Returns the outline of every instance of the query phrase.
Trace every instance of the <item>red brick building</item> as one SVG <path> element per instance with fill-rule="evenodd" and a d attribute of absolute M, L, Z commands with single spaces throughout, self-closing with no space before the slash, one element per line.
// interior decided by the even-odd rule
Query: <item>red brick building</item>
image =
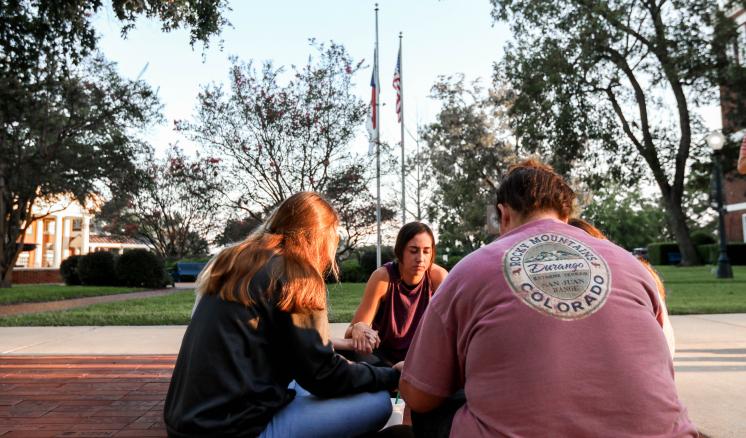
<path fill-rule="evenodd" d="M 734 90 L 724 86 L 721 90 L 721 110 L 723 130 L 731 139 L 740 142 L 746 133 L 746 117 L 734 117 L 733 111 L 736 110 L 732 99 L 746 99 L 746 90 Z M 746 68 L 746 7 L 736 6 L 725 12 L 738 25 L 738 36 L 731 46 L 728 55 L 731 60 L 742 68 Z M 740 175 L 733 171 L 725 176 L 724 185 L 724 204 L 728 205 L 742 203 L 746 203 L 746 176 Z M 746 242 L 746 209 L 727 213 L 725 217 L 725 233 L 728 241 Z"/>

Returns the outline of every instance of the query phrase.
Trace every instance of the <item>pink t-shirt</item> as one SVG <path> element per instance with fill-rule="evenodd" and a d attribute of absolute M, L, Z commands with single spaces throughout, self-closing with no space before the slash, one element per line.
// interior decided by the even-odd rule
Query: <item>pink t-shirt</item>
<path fill-rule="evenodd" d="M 656 317 L 661 311 L 654 279 L 632 255 L 608 241 L 593 238 L 581 230 L 555 220 L 539 220 L 525 224 L 465 258 L 450 273 L 430 302 L 406 358 L 402 378 L 421 391 L 444 397 L 464 387 L 467 403 L 456 413 L 450 433 L 455 437 L 538 436 L 630 436 L 667 437 L 698 436 L 677 395 L 672 362 L 664 336 Z"/>

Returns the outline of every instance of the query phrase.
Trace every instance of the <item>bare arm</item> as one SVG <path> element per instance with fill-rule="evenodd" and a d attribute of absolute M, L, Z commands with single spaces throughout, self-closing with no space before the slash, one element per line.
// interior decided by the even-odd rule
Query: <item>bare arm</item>
<path fill-rule="evenodd" d="M 387 290 L 389 278 L 386 268 L 382 267 L 373 272 L 366 285 L 362 300 L 355 314 L 351 323 L 346 330 L 344 340 L 335 341 L 335 346 L 339 349 L 351 349 L 364 354 L 370 354 L 380 343 L 380 339 L 376 331 L 370 328 L 381 301 Z"/>
<path fill-rule="evenodd" d="M 447 270 L 439 265 L 433 264 L 430 269 L 430 276 L 432 281 L 433 287 L 433 293 L 435 293 L 440 285 L 445 279 L 448 274 Z"/>
<path fill-rule="evenodd" d="M 413 411 L 421 413 L 429 412 L 442 404 L 447 398 L 438 396 L 422 391 L 409 383 L 409 382 L 402 378 L 399 382 L 399 390 L 408 407 Z"/>

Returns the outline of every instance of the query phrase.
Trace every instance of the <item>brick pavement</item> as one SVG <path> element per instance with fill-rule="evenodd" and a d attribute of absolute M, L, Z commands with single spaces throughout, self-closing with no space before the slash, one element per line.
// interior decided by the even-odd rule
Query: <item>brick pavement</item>
<path fill-rule="evenodd" d="M 166 433 L 162 418 L 163 405 L 176 357 L 172 355 L 114 356 L 0 356 L 0 438 L 20 437 L 29 438 L 64 437 L 165 437 Z"/>

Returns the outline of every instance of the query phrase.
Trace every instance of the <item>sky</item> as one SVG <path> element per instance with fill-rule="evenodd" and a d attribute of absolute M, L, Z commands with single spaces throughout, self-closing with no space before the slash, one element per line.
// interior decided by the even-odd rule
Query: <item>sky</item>
<path fill-rule="evenodd" d="M 233 1 L 227 18 L 233 25 L 211 40 L 210 48 L 205 51 L 199 43 L 192 49 L 187 31 L 162 32 L 158 21 L 141 19 L 124 40 L 120 34 L 121 26 L 109 8 L 105 8 L 93 19 L 100 38 L 99 48 L 109 60 L 116 62 L 122 75 L 131 79 L 139 76 L 157 90 L 164 107 L 165 123 L 148 131 L 144 137 L 160 152 L 171 143 L 178 142 L 187 152 L 193 152 L 195 146 L 173 130 L 173 120 L 188 119 L 193 115 L 197 95 L 202 85 L 210 83 L 227 83 L 230 56 L 258 62 L 272 60 L 275 65 L 302 65 L 314 50 L 308 44 L 309 37 L 324 43 L 332 40 L 345 46 L 355 60 L 365 59 L 369 68 L 358 73 L 355 87 L 359 96 L 368 103 L 370 97 L 370 77 L 375 39 L 375 2 L 356 0 L 325 0 L 316 2 L 277 0 L 271 2 Z M 493 63 L 499 59 L 510 33 L 505 23 L 492 23 L 489 1 L 427 0 L 379 0 L 380 79 L 382 84 L 381 140 L 393 144 L 399 142 L 400 132 L 395 113 L 395 93 L 391 84 L 398 50 L 399 32 L 403 33 L 403 74 L 405 126 L 413 135 L 417 125 L 433 121 L 440 105 L 428 97 L 432 86 L 439 76 L 464 73 L 467 80 L 481 78 L 484 85 L 491 83 Z M 359 135 L 353 145 L 354 150 L 363 153 L 367 148 L 367 137 L 361 125 Z"/>

